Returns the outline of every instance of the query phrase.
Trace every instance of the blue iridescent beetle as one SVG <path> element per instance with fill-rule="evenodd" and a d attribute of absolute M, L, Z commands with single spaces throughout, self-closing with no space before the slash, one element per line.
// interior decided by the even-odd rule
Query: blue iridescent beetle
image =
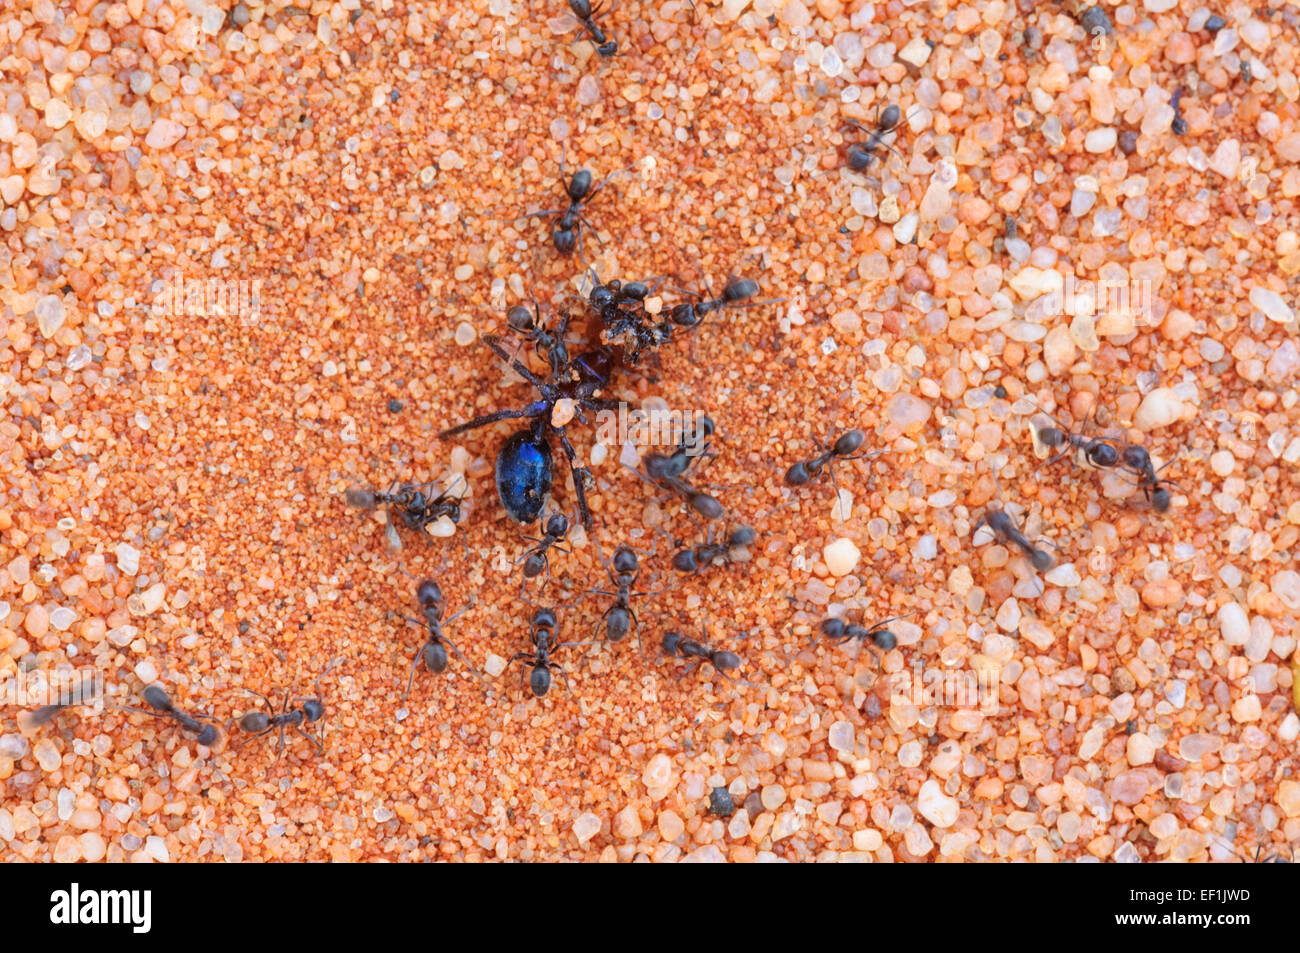
<path fill-rule="evenodd" d="M 576 356 L 549 380 L 543 380 L 504 350 L 495 335 L 483 335 L 484 343 L 537 390 L 542 397 L 520 409 L 495 411 L 443 431 L 438 436 L 445 438 L 509 419 L 530 419 L 532 424 L 508 437 L 497 456 L 495 473 L 498 496 L 512 519 L 525 524 L 537 521 L 552 485 L 554 473 L 551 435 L 558 437 L 567 458 L 574 482 L 580 519 L 587 530 L 593 526 L 585 492 L 592 475 L 588 469 L 576 465 L 576 452 L 563 426 L 554 425 L 552 416 L 556 403 L 564 398 L 575 402 L 579 419 L 586 423 L 582 410 L 618 410 L 618 400 L 593 396 L 595 392 L 608 385 L 614 364 L 611 348 L 602 346 Z"/>

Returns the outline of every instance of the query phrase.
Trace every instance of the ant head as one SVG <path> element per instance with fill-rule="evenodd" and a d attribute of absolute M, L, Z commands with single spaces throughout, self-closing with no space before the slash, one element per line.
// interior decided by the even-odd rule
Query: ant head
<path fill-rule="evenodd" d="M 669 655 L 677 655 L 679 647 L 684 638 L 681 634 L 669 631 L 664 633 L 661 639 L 661 646 L 663 651 Z"/>
<path fill-rule="evenodd" d="M 1150 496 L 1153 506 L 1158 513 L 1164 513 L 1168 512 L 1171 506 L 1172 498 L 1170 491 L 1164 486 L 1157 485 L 1151 492 Z"/>
<path fill-rule="evenodd" d="M 259 711 L 254 711 L 247 713 L 239 719 L 238 723 L 241 730 L 248 733 L 259 733 L 267 730 L 270 726 L 270 718 L 266 713 Z"/>
<path fill-rule="evenodd" d="M 611 57 L 615 55 L 617 51 L 617 42 L 612 37 L 603 44 L 596 47 L 597 53 L 603 57 Z"/>
<path fill-rule="evenodd" d="M 613 305 L 615 300 L 615 294 L 608 285 L 595 284 L 589 296 L 589 303 L 596 310 L 602 312 Z"/>
<path fill-rule="evenodd" d="M 149 706 L 159 711 L 168 711 L 172 709 L 173 705 L 172 701 L 164 689 L 156 682 L 146 687 L 143 693 L 143 698 Z"/>
<path fill-rule="evenodd" d="M 728 651 L 716 651 L 711 660 L 714 667 L 720 671 L 730 671 L 739 668 L 741 661 L 737 655 Z"/>
<path fill-rule="evenodd" d="M 210 747 L 216 742 L 218 735 L 217 727 L 211 724 L 206 724 L 195 738 L 198 744 Z"/>
<path fill-rule="evenodd" d="M 562 513 L 555 513 L 548 518 L 545 529 L 545 535 L 559 539 L 563 539 L 567 534 L 569 526 L 569 521 L 567 516 Z"/>
<path fill-rule="evenodd" d="M 535 697 L 541 697 L 547 694 L 551 685 L 551 677 L 548 667 L 541 665 L 536 665 L 533 669 L 530 675 L 530 687 Z"/>
<path fill-rule="evenodd" d="M 619 574 L 636 573 L 639 568 L 639 561 L 635 552 L 630 546 L 623 544 L 615 551 L 613 559 L 613 567 L 615 572 Z"/>
<path fill-rule="evenodd" d="M 702 517 L 711 520 L 720 518 L 725 511 L 720 502 L 710 495 L 703 493 L 697 493 L 692 498 L 690 502 L 691 507 Z"/>
<path fill-rule="evenodd" d="M 553 610 L 549 608 L 539 607 L 534 612 L 532 616 L 532 626 L 534 630 L 543 629 L 554 631 L 557 626 L 557 619 Z"/>
<path fill-rule="evenodd" d="M 628 282 L 622 289 L 621 296 L 624 300 L 634 301 L 642 301 L 648 296 L 650 291 L 649 286 L 643 282 L 637 281 Z"/>
<path fill-rule="evenodd" d="M 630 629 L 630 615 L 628 610 L 616 605 L 608 614 L 606 624 L 606 638 L 612 642 L 617 642 L 626 637 Z"/>
<path fill-rule="evenodd" d="M 799 462 L 790 467 L 787 471 L 785 477 L 786 484 L 790 486 L 801 486 L 809 482 L 812 478 L 814 471 L 811 471 L 806 462 Z"/>
<path fill-rule="evenodd" d="M 729 544 L 734 547 L 746 547 L 752 545 L 756 538 L 756 532 L 752 527 L 742 526 L 733 531 L 729 538 Z"/>
<path fill-rule="evenodd" d="M 672 558 L 671 563 L 674 569 L 679 572 L 690 573 L 697 571 L 698 565 L 693 549 L 683 549 L 675 554 Z"/>
<path fill-rule="evenodd" d="M 580 169 L 572 178 L 567 187 L 567 192 L 571 200 L 576 203 L 584 199 L 591 190 L 593 176 L 589 169 Z"/>
<path fill-rule="evenodd" d="M 323 717 L 325 709 L 323 702 L 319 699 L 312 698 L 303 700 L 302 710 L 308 722 L 314 722 Z"/>
<path fill-rule="evenodd" d="M 554 245 L 557 251 L 565 255 L 571 254 L 575 251 L 577 244 L 577 234 L 575 229 L 558 227 L 553 230 L 552 236 Z"/>
<path fill-rule="evenodd" d="M 712 437 L 716 430 L 715 424 L 711 417 L 704 415 L 696 418 L 696 440 Z"/>
<path fill-rule="evenodd" d="M 857 451 L 865 441 L 865 433 L 861 430 L 855 429 L 847 432 L 839 437 L 835 442 L 832 448 L 834 454 L 838 456 L 847 456 Z"/>
<path fill-rule="evenodd" d="M 446 649 L 440 642 L 429 642 L 422 648 L 422 656 L 426 669 L 433 673 L 441 673 L 445 671 L 448 661 Z"/>
<path fill-rule="evenodd" d="M 724 288 L 722 298 L 728 302 L 739 302 L 755 296 L 759 293 L 759 284 L 752 279 L 744 279 L 732 278 Z"/>
<path fill-rule="evenodd" d="M 528 308 L 517 304 L 509 309 L 507 315 L 508 326 L 513 330 L 520 333 L 526 333 L 534 329 L 537 325 L 534 314 Z"/>
<path fill-rule="evenodd" d="M 443 600 L 443 596 L 440 587 L 432 578 L 425 578 L 418 583 L 417 590 L 417 600 L 420 607 L 426 609 L 440 606 Z"/>
<path fill-rule="evenodd" d="M 1055 561 L 1051 554 L 1042 549 L 1034 549 L 1030 554 L 1030 561 L 1036 571 L 1042 572 L 1046 572 L 1054 566 Z"/>
<path fill-rule="evenodd" d="M 373 491 L 358 487 L 349 487 L 345 492 L 345 500 L 350 507 L 357 509 L 372 509 L 375 505 L 375 495 Z"/>
<path fill-rule="evenodd" d="M 569 5 L 574 15 L 581 19 L 586 19 L 590 17 L 592 12 L 592 8 L 590 0 L 569 0 Z"/>

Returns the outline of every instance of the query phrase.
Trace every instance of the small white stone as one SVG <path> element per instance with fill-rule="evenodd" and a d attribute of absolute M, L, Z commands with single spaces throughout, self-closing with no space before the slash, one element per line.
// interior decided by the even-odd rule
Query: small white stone
<path fill-rule="evenodd" d="M 563 427 L 573 420 L 576 414 L 576 408 L 574 400 L 567 398 L 561 398 L 555 402 L 552 411 L 552 425 L 556 427 Z"/>
<path fill-rule="evenodd" d="M 898 54 L 899 58 L 917 67 L 923 66 L 928 60 L 932 51 L 930 46 L 922 37 L 914 37 Z"/>
<path fill-rule="evenodd" d="M 1005 632 L 1012 633 L 1018 630 L 1022 617 L 1022 612 L 1016 598 L 1008 598 L 999 608 L 996 617 L 996 624 Z"/>
<path fill-rule="evenodd" d="M 1146 395 L 1134 416 L 1134 426 L 1145 432 L 1167 426 L 1181 419 L 1184 411 L 1183 403 L 1173 388 L 1163 387 L 1154 389 Z"/>
<path fill-rule="evenodd" d="M 1080 585 L 1082 581 L 1078 571 L 1072 563 L 1064 563 L 1055 567 L 1044 576 L 1045 581 L 1049 584 L 1064 588 L 1076 587 Z"/>
<path fill-rule="evenodd" d="M 1288 324 L 1295 320 L 1295 315 L 1293 310 L 1279 294 L 1267 288 L 1256 286 L 1250 290 L 1249 297 L 1252 305 L 1258 308 L 1268 319 L 1281 324 Z"/>
<path fill-rule="evenodd" d="M 444 515 L 426 527 L 426 532 L 431 536 L 437 538 L 448 538 L 454 535 L 456 531 L 456 525 L 448 516 Z"/>
<path fill-rule="evenodd" d="M 823 560 L 833 576 L 840 577 L 845 576 L 856 567 L 860 559 L 860 552 L 858 548 L 851 540 L 842 537 L 825 546 L 823 550 Z"/>
<path fill-rule="evenodd" d="M 135 575 L 139 570 L 140 551 L 128 544 L 122 542 L 114 550 L 119 571 L 126 575 Z"/>
<path fill-rule="evenodd" d="M 1117 132 L 1112 126 L 1089 131 L 1086 135 L 1084 145 L 1086 151 L 1095 154 L 1107 153 L 1115 149 L 1117 138 Z"/>
<path fill-rule="evenodd" d="M 1217 620 L 1220 626 L 1222 637 L 1227 644 L 1237 646 L 1244 645 L 1249 637 L 1251 630 L 1249 620 L 1246 612 L 1242 606 L 1234 602 L 1229 602 L 1220 607 L 1217 613 Z"/>
<path fill-rule="evenodd" d="M 489 653 L 484 664 L 484 669 L 487 674 L 492 677 L 498 677 L 505 671 L 507 663 L 505 659 L 493 653 Z"/>
<path fill-rule="evenodd" d="M 949 827 L 956 822 L 960 806 L 957 799 L 945 795 L 938 781 L 932 778 L 924 782 L 919 792 L 917 805 L 919 814 L 936 827 L 943 828 Z"/>
<path fill-rule="evenodd" d="M 601 825 L 599 817 L 592 813 L 587 812 L 578 816 L 575 820 L 572 829 L 580 844 L 584 844 L 599 832 Z"/>
<path fill-rule="evenodd" d="M 158 673 L 152 662 L 147 659 L 137 664 L 134 669 L 135 674 L 146 686 L 156 681 L 158 677 Z"/>
<path fill-rule="evenodd" d="M 186 128 L 178 122 L 164 118 L 159 118 L 153 124 L 146 137 L 146 145 L 152 149 L 168 149 L 186 135 Z"/>

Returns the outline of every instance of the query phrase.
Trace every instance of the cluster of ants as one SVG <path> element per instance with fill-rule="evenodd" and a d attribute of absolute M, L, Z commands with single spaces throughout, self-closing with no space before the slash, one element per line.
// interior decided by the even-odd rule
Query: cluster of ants
<path fill-rule="evenodd" d="M 543 589 L 550 581 L 550 553 L 564 551 L 572 520 L 562 511 L 543 512 L 554 478 L 553 443 L 559 443 L 573 480 L 576 519 L 589 532 L 594 523 L 587 495 L 595 480 L 588 468 L 580 464 L 568 430 L 574 419 L 588 424 L 588 413 L 619 410 L 620 402 L 597 394 L 609 388 L 618 370 L 638 368 L 647 358 L 659 363 L 659 349 L 678 335 L 697 328 L 706 316 L 728 309 L 775 303 L 755 300 L 760 288 L 752 279 L 730 277 L 719 296 L 681 290 L 685 300 L 652 315 L 646 303 L 663 279 L 600 282 L 592 273 L 590 288 L 577 307 L 564 306 L 552 320 L 544 320 L 540 305 L 510 307 L 506 317 L 507 330 L 516 337 L 515 353 L 509 353 L 506 338 L 491 333 L 482 335 L 484 345 L 536 391 L 536 399 L 520 408 L 497 410 L 441 431 L 444 439 L 510 419 L 527 423 L 505 439 L 495 459 L 495 482 L 498 496 L 509 517 L 522 526 L 540 522 L 542 535 L 523 537 L 531 544 L 515 562 L 522 565 L 521 599 L 534 607 L 529 626 L 529 650 L 516 653 L 505 664 L 523 662 L 534 696 L 548 693 L 554 670 L 568 683 L 567 672 L 552 658 L 556 650 L 589 642 L 559 642 L 557 609 L 526 598 L 528 584 L 540 578 Z M 691 431 L 683 425 L 673 453 L 645 453 L 637 477 L 683 501 L 692 519 L 717 520 L 727 512 L 717 498 L 693 484 L 689 470 L 697 460 L 713 458 L 714 420 L 702 415 Z M 346 498 L 355 507 L 387 506 L 391 524 L 424 531 L 443 519 L 460 522 L 458 485 L 436 492 L 434 483 L 395 483 L 385 492 L 351 488 Z M 611 598 L 595 632 L 613 644 L 635 631 L 640 645 L 640 626 L 631 600 L 656 593 L 634 591 L 641 571 L 640 556 L 654 556 L 621 543 L 607 562 L 597 539 L 596 546 L 612 588 L 586 590 L 567 610 L 592 593 Z M 410 692 L 420 663 L 431 673 L 445 672 L 451 649 L 477 679 L 483 677 L 442 630 L 466 609 L 445 618 L 443 592 L 435 580 L 425 577 L 415 587 L 421 619 L 405 618 L 426 629 L 426 641 L 412 664 L 406 693 Z M 699 573 L 712 566 L 745 561 L 756 534 L 752 527 L 740 526 L 716 541 L 712 529 L 701 543 L 680 548 L 670 560 L 679 573 Z M 742 663 L 737 655 L 675 632 L 666 632 L 659 643 L 667 656 L 694 661 L 681 675 L 706 662 L 728 679 Z M 575 206 L 590 192 L 591 173 L 581 169 L 567 188 Z M 583 225 L 580 216 L 564 222 L 554 238 L 557 249 L 564 252 L 572 239 L 559 237 Z M 538 374 L 518 356 L 528 346 L 546 370 Z M 580 350 L 570 345 L 578 324 L 585 324 L 585 340 L 596 342 Z"/>

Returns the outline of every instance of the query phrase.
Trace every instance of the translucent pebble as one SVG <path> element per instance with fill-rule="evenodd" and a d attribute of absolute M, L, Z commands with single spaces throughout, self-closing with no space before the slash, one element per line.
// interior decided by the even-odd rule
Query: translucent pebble
<path fill-rule="evenodd" d="M 32 753 L 42 770 L 46 772 L 52 772 L 60 766 L 62 760 L 58 750 L 50 739 L 42 739 L 36 743 Z"/>
<path fill-rule="evenodd" d="M 65 308 L 62 298 L 56 295 L 45 295 L 38 300 L 35 307 L 35 313 L 40 331 L 44 337 L 51 338 L 62 326 L 65 319 Z"/>
<path fill-rule="evenodd" d="M 118 568 L 124 575 L 135 575 L 139 570 L 140 551 L 129 544 L 123 543 L 117 546 L 114 550 Z"/>
<path fill-rule="evenodd" d="M 584 844 L 599 832 L 601 825 L 600 818 L 589 811 L 580 815 L 575 819 L 572 830 L 580 844 Z"/>
<path fill-rule="evenodd" d="M 823 52 L 820 65 L 822 71 L 827 76 L 833 78 L 839 75 L 843 70 L 844 65 L 839 55 L 834 48 L 826 48 Z"/>
<path fill-rule="evenodd" d="M 845 721 L 837 721 L 831 725 L 828 734 L 828 744 L 835 751 L 850 755 L 854 753 L 855 747 L 855 729 L 852 723 Z"/>

